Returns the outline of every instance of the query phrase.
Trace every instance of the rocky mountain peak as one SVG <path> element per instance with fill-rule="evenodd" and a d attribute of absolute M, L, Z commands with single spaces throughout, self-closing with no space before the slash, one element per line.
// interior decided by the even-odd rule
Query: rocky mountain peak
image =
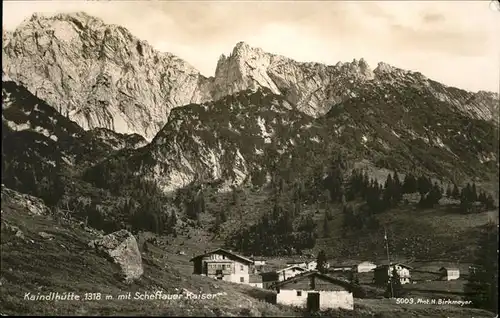
<path fill-rule="evenodd" d="M 379 74 L 383 74 L 400 73 L 404 73 L 405 71 L 384 62 L 379 62 L 374 70 L 374 73 Z"/>
<path fill-rule="evenodd" d="M 345 63 L 339 62 L 334 67 L 339 70 L 343 75 L 351 78 L 355 78 L 361 80 L 371 80 L 374 78 L 374 74 L 372 70 L 364 58 L 359 59 L 361 60 L 353 59 L 352 62 Z"/>
<path fill-rule="evenodd" d="M 30 18 L 26 20 L 30 22 L 47 20 L 46 21 L 54 20 L 67 21 L 77 21 L 83 24 L 88 24 L 91 22 L 95 22 L 99 23 L 103 25 L 105 24 L 103 20 L 97 17 L 90 15 L 85 12 L 81 11 L 77 11 L 73 12 L 63 13 L 59 13 L 52 15 L 47 15 L 39 13 L 33 13 Z"/>
<path fill-rule="evenodd" d="M 146 42 L 138 39 L 123 27 L 106 24 L 101 20 L 82 12 L 76 12 L 47 16 L 36 14 L 26 20 L 16 29 L 8 43 L 3 42 L 2 63 L 4 72 L 13 80 L 24 85 L 32 92 L 39 96 L 86 129 L 100 127 L 110 129 L 120 133 L 137 133 L 150 140 L 165 123 L 171 109 L 177 106 L 211 99 L 206 83 L 207 79 L 188 63 L 171 54 L 158 52 Z"/>
<path fill-rule="evenodd" d="M 286 57 L 266 52 L 245 42 L 238 42 L 227 56 L 222 54 L 218 60 L 214 78 L 206 78 L 187 62 L 172 54 L 159 52 L 145 41 L 141 41 L 123 27 L 109 24 L 82 11 L 49 16 L 37 14 L 26 20 L 13 33 L 3 32 L 2 61 L 3 73 L 55 107 L 85 129 L 104 128 L 120 133 L 140 134 L 150 141 L 167 121 L 171 109 L 180 106 L 220 99 L 238 92 L 266 88 L 276 95 L 281 95 L 298 110 L 310 116 L 317 117 L 324 115 L 336 104 L 363 93 L 363 85 L 381 85 L 385 83 L 402 87 L 409 84 L 429 89 L 441 100 L 450 100 L 459 107 L 466 100 L 481 118 L 490 118 L 489 111 L 483 111 L 484 106 L 493 103 L 495 98 L 479 97 L 469 100 L 466 93 L 451 96 L 447 88 L 430 84 L 429 80 L 419 73 L 409 72 L 381 62 L 373 71 L 363 58 L 345 63 L 338 63 L 334 66 L 310 62 L 299 62 Z"/>
<path fill-rule="evenodd" d="M 254 48 L 244 42 L 238 42 L 233 49 L 231 54 L 227 57 L 222 55 L 218 63 L 215 74 L 214 85 L 212 90 L 214 99 L 218 99 L 224 96 L 248 89 L 255 89 L 261 87 L 265 87 L 270 89 L 277 94 L 281 93 L 279 89 L 267 73 L 273 59 L 273 55 L 265 52 L 259 48 Z"/>
<path fill-rule="evenodd" d="M 243 41 L 239 41 L 234 47 L 231 55 L 234 56 L 244 57 L 248 54 L 252 54 L 252 53 L 256 52 L 263 53 L 262 49 L 258 48 L 254 48 L 250 46 L 250 45 Z"/>

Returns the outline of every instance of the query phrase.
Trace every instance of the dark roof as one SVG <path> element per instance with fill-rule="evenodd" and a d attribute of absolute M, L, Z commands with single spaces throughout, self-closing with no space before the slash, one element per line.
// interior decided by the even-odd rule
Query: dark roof
<path fill-rule="evenodd" d="M 442 267 L 438 270 L 440 271 L 445 270 L 449 271 L 447 270 L 459 270 L 459 268 L 447 267 Z"/>
<path fill-rule="evenodd" d="M 270 286 L 270 288 L 279 288 L 279 287 L 287 284 L 293 282 L 312 276 L 314 276 L 326 281 L 327 281 L 333 284 L 341 286 L 348 289 L 352 287 L 350 283 L 321 273 L 317 271 L 308 271 L 294 276 L 283 281 L 278 282 Z"/>
<path fill-rule="evenodd" d="M 333 267 L 342 267 L 342 268 L 355 266 L 358 265 L 358 262 L 350 261 L 337 261 L 333 262 L 330 262 L 330 266 Z"/>
<path fill-rule="evenodd" d="M 217 253 L 223 254 L 230 257 L 235 258 L 247 263 L 251 264 L 255 263 L 253 261 L 245 257 L 239 255 L 227 250 L 220 248 L 217 249 L 203 254 L 201 254 L 196 256 L 191 259 L 190 258 L 190 262 L 201 257 L 207 256 L 212 254 Z"/>
<path fill-rule="evenodd" d="M 273 281 L 278 280 L 279 274 L 274 271 L 270 272 L 266 272 L 258 274 L 262 277 L 262 281 Z"/>

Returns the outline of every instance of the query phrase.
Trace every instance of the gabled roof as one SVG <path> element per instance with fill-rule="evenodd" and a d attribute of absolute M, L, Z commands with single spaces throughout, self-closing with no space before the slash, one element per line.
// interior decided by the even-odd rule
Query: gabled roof
<path fill-rule="evenodd" d="M 308 271 L 297 275 L 287 279 L 283 281 L 277 282 L 270 286 L 270 288 L 278 288 L 289 283 L 294 282 L 313 276 L 329 282 L 333 284 L 341 286 L 347 289 L 351 288 L 352 287 L 350 283 L 346 281 L 345 281 L 326 275 L 314 270 L 315 271 Z"/>
<path fill-rule="evenodd" d="M 191 259 L 190 258 L 190 262 L 194 261 L 196 259 L 217 253 L 225 255 L 229 257 L 230 258 L 234 258 L 242 261 L 249 264 L 255 263 L 251 260 L 247 258 L 227 250 L 220 248 L 218 248 L 218 249 L 202 254 L 196 256 Z"/>
<path fill-rule="evenodd" d="M 287 267 L 286 267 L 279 270 L 276 270 L 277 273 L 282 272 L 286 270 L 293 269 L 293 268 L 297 269 L 301 271 L 307 271 L 307 269 L 303 267 L 296 265 L 292 265 Z"/>
<path fill-rule="evenodd" d="M 361 265 L 375 265 L 375 263 L 370 261 L 362 261 L 364 262 L 360 262 L 358 265 L 358 266 Z"/>
<path fill-rule="evenodd" d="M 402 267 L 409 268 L 407 269 L 412 269 L 414 268 L 410 266 L 399 262 L 392 262 L 391 261 L 390 266 L 399 265 Z M 390 264 L 386 262 L 383 264 L 381 264 L 377 266 L 377 269 L 380 268 L 388 267 L 389 265 Z"/>
<path fill-rule="evenodd" d="M 445 270 L 449 271 L 451 270 L 455 270 L 459 271 L 459 268 L 447 267 L 442 267 L 438 270 L 440 271 Z"/>

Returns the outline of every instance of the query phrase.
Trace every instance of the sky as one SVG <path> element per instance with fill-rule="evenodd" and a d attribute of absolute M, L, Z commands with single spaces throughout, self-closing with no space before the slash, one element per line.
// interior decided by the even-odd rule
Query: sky
<path fill-rule="evenodd" d="M 106 23 L 122 25 L 139 38 L 147 41 L 158 50 L 170 52 L 184 59 L 207 76 L 213 76 L 218 59 L 221 54 L 229 54 L 236 43 L 242 41 L 271 53 L 283 55 L 299 61 L 333 64 L 364 58 L 372 68 L 382 61 L 401 68 L 418 71 L 430 78 L 448 85 L 475 91 L 479 90 L 500 91 L 500 12 L 491 9 L 489 0 L 463 1 L 256 1 L 145 1 L 67 1 L 3 1 L 3 27 L 11 30 L 35 12 L 50 14 L 62 12 L 81 11 L 102 18 Z"/>

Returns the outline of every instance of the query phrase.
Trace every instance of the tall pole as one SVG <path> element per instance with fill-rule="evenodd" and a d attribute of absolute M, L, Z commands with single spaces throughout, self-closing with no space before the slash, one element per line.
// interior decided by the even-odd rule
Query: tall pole
<path fill-rule="evenodd" d="M 393 291 L 392 278 L 390 275 L 392 274 L 391 271 L 391 264 L 389 250 L 388 240 L 386 228 L 384 226 L 384 238 L 386 246 L 387 257 L 388 261 L 388 272 L 389 282 L 391 293 L 391 297 L 392 299 L 394 295 Z"/>

